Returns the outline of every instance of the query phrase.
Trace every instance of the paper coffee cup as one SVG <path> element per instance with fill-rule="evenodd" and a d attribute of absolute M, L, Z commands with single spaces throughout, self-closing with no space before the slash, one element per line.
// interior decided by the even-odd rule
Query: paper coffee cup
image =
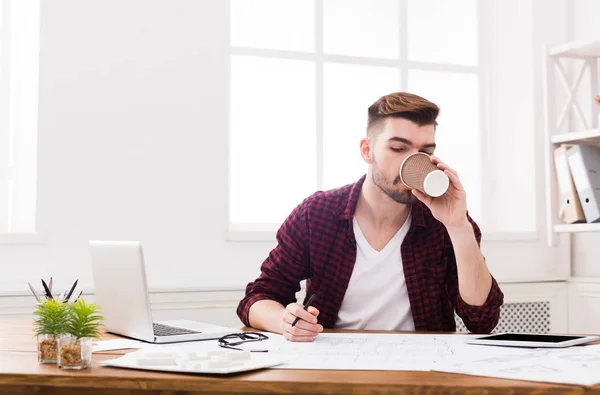
<path fill-rule="evenodd" d="M 438 197 L 444 194 L 447 190 L 449 186 L 449 177 L 433 163 L 431 162 L 431 158 L 427 153 L 417 152 L 406 157 L 402 163 L 400 169 L 400 177 L 404 185 L 412 189 L 416 189 L 423 193 L 433 197 Z"/>

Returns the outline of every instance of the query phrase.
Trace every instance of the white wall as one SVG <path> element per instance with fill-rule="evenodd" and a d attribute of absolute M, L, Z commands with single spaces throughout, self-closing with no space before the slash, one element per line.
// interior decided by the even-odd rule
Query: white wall
<path fill-rule="evenodd" d="M 511 223 L 503 219 L 502 213 L 522 212 L 524 208 L 531 207 L 528 200 L 530 186 L 534 186 L 535 201 L 534 212 L 536 227 L 533 234 L 518 240 L 485 241 L 482 246 L 492 273 L 503 281 L 541 281 L 566 279 L 569 275 L 569 259 L 570 253 L 568 237 L 560 236 L 558 246 L 549 248 L 545 236 L 545 205 L 543 150 L 543 132 L 541 63 L 543 45 L 564 42 L 566 35 L 566 0 L 491 0 L 480 3 L 486 5 L 488 43 L 486 49 L 489 74 L 489 138 L 490 177 L 494 178 L 490 198 L 492 207 L 496 207 L 499 214 L 494 225 L 501 229 L 511 230 Z"/>
<path fill-rule="evenodd" d="M 598 23 L 598 15 L 600 15 L 600 3 L 596 0 L 569 0 L 571 10 L 569 13 L 570 20 L 569 27 L 571 39 L 591 39 L 600 37 L 600 26 Z"/>
<path fill-rule="evenodd" d="M 152 288 L 239 287 L 257 275 L 260 263 L 274 243 L 228 243 L 223 237 L 227 227 L 227 195 L 228 175 L 227 158 L 229 2 L 213 0 L 127 0 L 53 0 L 43 2 L 41 13 L 40 96 L 39 113 L 39 169 L 38 210 L 39 230 L 46 235 L 47 243 L 40 245 L 0 245 L 0 264 L 10 268 L 10 276 L 0 276 L 0 290 L 5 293 L 27 290 L 26 282 L 53 275 L 59 286 L 80 277 L 85 288 L 92 287 L 87 244 L 88 239 L 140 239 L 146 247 L 149 283 Z"/>
<path fill-rule="evenodd" d="M 42 3 L 41 22 L 38 203 L 39 229 L 47 236 L 44 245 L 0 245 L 0 264 L 10 269 L 10 275 L 0 277 L 0 292 L 7 294 L 27 293 L 26 282 L 53 275 L 59 289 L 78 277 L 86 289 L 93 287 L 86 242 L 90 239 L 139 239 L 144 243 L 151 289 L 240 289 L 258 274 L 259 267 L 274 242 L 226 242 L 228 170 L 227 166 L 229 2 L 224 0 L 47 0 Z M 495 41 L 487 48 L 494 63 L 490 77 L 491 132 L 505 161 L 527 154 L 526 171 L 521 173 L 518 166 L 503 167 L 494 163 L 490 168 L 505 171 L 496 186 L 502 192 L 502 180 L 527 174 L 525 182 L 535 182 L 536 202 L 543 202 L 542 168 L 540 144 L 542 132 L 538 69 L 542 43 L 565 33 L 564 0 L 554 0 L 552 7 L 538 0 L 494 1 L 493 15 L 502 16 L 489 26 Z M 491 271 L 501 281 L 561 280 L 568 275 L 568 247 L 553 249 L 545 247 L 543 206 L 536 209 L 537 234 L 518 241 L 485 241 L 483 246 Z M 518 203 L 518 191 L 494 194 L 500 209 L 506 210 Z M 507 36 L 513 40 L 512 44 L 501 43 Z"/>

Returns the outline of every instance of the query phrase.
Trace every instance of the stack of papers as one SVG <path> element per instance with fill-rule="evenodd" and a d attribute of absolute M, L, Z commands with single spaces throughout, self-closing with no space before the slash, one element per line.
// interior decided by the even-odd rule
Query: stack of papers
<path fill-rule="evenodd" d="M 278 354 L 262 353 L 254 353 L 247 351 L 230 350 L 222 348 L 205 351 L 194 351 L 187 347 L 178 349 L 158 350 L 146 349 L 133 352 L 116 359 L 99 362 L 101 366 L 106 366 L 157 371 L 212 374 L 226 374 L 242 372 L 271 367 L 285 362 L 286 358 Z"/>

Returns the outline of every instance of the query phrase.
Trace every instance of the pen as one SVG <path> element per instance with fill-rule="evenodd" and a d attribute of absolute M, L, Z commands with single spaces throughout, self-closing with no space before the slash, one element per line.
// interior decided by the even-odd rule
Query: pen
<path fill-rule="evenodd" d="M 303 307 L 305 311 L 310 306 L 316 295 L 316 293 L 313 293 Z M 291 326 L 293 327 L 296 325 L 300 318 L 298 317 L 296 317 Z"/>
<path fill-rule="evenodd" d="M 49 289 L 49 288 L 43 279 L 41 279 L 42 284 L 46 293 L 46 297 L 49 299 L 53 299 L 51 292 Z"/>
<path fill-rule="evenodd" d="M 51 276 L 48 284 L 50 292 L 52 292 L 53 282 L 53 280 Z"/>
<path fill-rule="evenodd" d="M 39 301 L 39 297 L 37 293 L 33 287 L 29 282 L 28 285 L 33 294 L 37 301 Z"/>
<path fill-rule="evenodd" d="M 81 290 L 81 291 L 75 300 L 76 303 L 81 296 L 83 291 L 84 290 Z"/>
<path fill-rule="evenodd" d="M 70 290 L 65 297 L 65 301 L 68 301 L 70 298 L 78 282 L 78 279 L 77 279 L 72 286 Z"/>

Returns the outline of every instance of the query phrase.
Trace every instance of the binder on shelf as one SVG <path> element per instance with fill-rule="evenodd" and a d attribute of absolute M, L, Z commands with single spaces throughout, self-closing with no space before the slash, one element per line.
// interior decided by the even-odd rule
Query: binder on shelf
<path fill-rule="evenodd" d="M 581 145 L 576 145 L 566 151 L 567 159 L 573 180 L 576 187 L 587 223 L 600 222 L 600 147 Z"/>
<path fill-rule="evenodd" d="M 554 150 L 554 161 L 557 175 L 559 202 L 559 217 L 563 223 L 568 224 L 581 223 L 586 222 L 586 220 L 576 187 L 571 174 L 566 154 L 571 147 L 566 145 L 562 145 Z"/>

